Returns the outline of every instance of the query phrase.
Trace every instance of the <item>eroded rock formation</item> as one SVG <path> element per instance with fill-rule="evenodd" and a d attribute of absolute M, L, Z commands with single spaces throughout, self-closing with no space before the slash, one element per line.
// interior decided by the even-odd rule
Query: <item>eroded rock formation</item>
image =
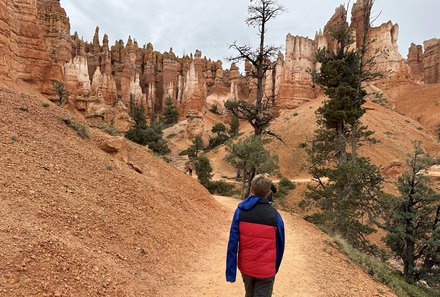
<path fill-rule="evenodd" d="M 11 79 L 17 79 L 36 84 L 40 84 L 44 82 L 49 71 L 50 71 L 51 61 L 49 58 L 47 47 L 43 38 L 43 33 L 37 18 L 37 8 L 35 0 L 22 0 L 18 1 L 8 0 L 0 1 L 0 76 Z M 52 74 L 57 74 L 54 70 Z"/>
<path fill-rule="evenodd" d="M 409 49 L 408 58 L 407 56 L 408 65 L 409 65 L 412 77 L 418 82 L 423 82 L 424 80 L 424 75 L 423 54 L 423 48 L 421 45 L 417 45 L 413 43 L 412 43 L 410 48 Z"/>
<path fill-rule="evenodd" d="M 424 46 L 425 52 L 423 58 L 423 63 L 425 78 L 424 77 L 425 83 L 430 84 L 440 83 L 440 39 L 432 39 L 424 42 Z"/>
<path fill-rule="evenodd" d="M 419 82 L 423 82 L 426 84 L 433 84 L 440 83 L 440 39 L 431 39 L 424 42 L 424 46 L 412 44 L 409 50 L 408 57 L 408 62 L 410 66 L 412 76 Z"/>
<path fill-rule="evenodd" d="M 383 80 L 391 80 L 395 83 L 403 80 L 407 81 L 411 79 L 410 74 L 410 70 L 407 61 L 403 59 L 398 49 L 397 42 L 399 30 L 399 26 L 391 22 L 387 22 L 378 27 L 374 27 L 370 28 L 368 36 L 369 41 L 367 55 L 369 57 L 374 57 L 374 71 L 377 71 L 383 74 Z"/>
<path fill-rule="evenodd" d="M 314 68 L 313 60 L 313 56 L 317 50 L 317 46 L 314 40 L 299 36 L 293 36 L 288 34 L 286 38 L 286 54 L 285 59 L 280 55 L 276 64 L 281 67 L 276 68 L 274 73 L 275 79 L 275 94 L 277 94 L 277 104 L 283 108 L 294 108 L 311 99 L 315 99 L 316 95 L 314 91 L 312 80 L 308 70 Z"/>
<path fill-rule="evenodd" d="M 59 0 L 38 0 L 37 3 L 38 12 L 37 16 L 40 23 L 49 53 L 49 55 L 53 61 L 62 66 L 66 63 L 70 62 L 72 57 L 71 53 L 72 49 L 70 34 L 70 22 L 64 9 L 60 5 Z"/>
<path fill-rule="evenodd" d="M 212 61 L 203 56 L 200 51 L 181 57 L 176 56 L 172 49 L 163 53 L 155 51 L 151 43 L 141 48 L 131 36 L 126 43 L 120 40 L 110 47 L 108 36 L 104 34 L 102 40 L 97 26 L 92 42 L 85 42 L 76 34 L 70 35 L 69 18 L 58 0 L 4 0 L 0 4 L 0 75 L 12 79 L 20 79 L 37 84 L 42 92 L 49 95 L 53 93 L 52 84 L 53 80 L 63 80 L 70 93 L 70 100 L 88 118 L 96 122 L 101 121 L 125 128 L 131 124 L 123 114 L 125 106 L 130 106 L 130 102 L 144 105 L 147 116 L 156 117 L 163 109 L 166 100 L 170 98 L 178 109 L 182 118 L 188 114 L 193 119 L 215 104 L 221 112 L 225 99 L 243 99 L 253 101 L 256 92 L 255 81 L 251 76 L 252 66 L 245 62 L 245 75 L 241 75 L 237 66 L 233 63 L 230 69 L 223 69 L 222 61 Z M 286 38 L 286 52 L 279 54 L 277 61 L 273 61 L 273 69 L 266 74 L 264 91 L 266 98 L 277 98 L 269 103 L 279 108 L 294 108 L 317 97 L 317 91 L 314 87 L 308 69 L 314 69 L 313 57 L 319 47 L 334 49 L 336 45 L 331 35 L 331 28 L 343 26 L 352 29 L 358 47 L 363 43 L 364 15 L 365 1 L 359 0 L 353 6 L 351 24 L 347 22 L 347 12 L 344 6 L 339 6 L 322 31 L 317 32 L 314 39 L 288 34 Z M 425 42 L 425 52 L 418 46 L 412 46 L 406 62 L 397 49 L 398 25 L 389 22 L 370 29 L 367 38 L 370 42 L 367 56 L 376 55 L 376 69 L 384 74 L 381 82 L 396 82 L 412 80 L 417 82 L 434 83 L 439 82 L 440 41 L 436 39 Z"/>

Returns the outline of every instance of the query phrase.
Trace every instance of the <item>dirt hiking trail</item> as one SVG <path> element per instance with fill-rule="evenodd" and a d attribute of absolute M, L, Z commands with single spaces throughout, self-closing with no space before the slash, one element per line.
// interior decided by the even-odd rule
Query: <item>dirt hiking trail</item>
<path fill-rule="evenodd" d="M 395 296 L 388 288 L 374 280 L 327 242 L 327 236 L 315 227 L 302 219 L 299 215 L 281 212 L 285 223 L 286 241 L 286 249 L 280 270 L 276 277 L 273 296 L 278 297 L 307 296 Z M 194 264 L 188 267 L 186 274 L 181 276 L 176 282 L 174 286 L 165 288 L 160 296 L 175 296 L 198 297 L 202 296 L 215 297 L 229 297 L 244 296 L 244 291 L 240 273 L 237 274 L 237 281 L 232 284 L 225 281 L 226 248 L 229 234 L 229 225 L 218 224 L 218 228 L 222 230 L 221 235 L 216 241 L 209 243 L 204 247 L 199 259 L 194 259 Z M 216 200 L 221 203 L 231 218 L 239 200 L 226 197 L 215 196 Z"/>

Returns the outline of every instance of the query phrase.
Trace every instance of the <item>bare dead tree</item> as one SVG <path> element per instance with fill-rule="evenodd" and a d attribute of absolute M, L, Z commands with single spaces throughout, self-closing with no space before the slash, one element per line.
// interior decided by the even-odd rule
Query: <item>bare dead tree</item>
<path fill-rule="evenodd" d="M 236 116 L 249 122 L 254 129 L 254 135 L 259 136 L 265 134 L 270 135 L 278 139 L 282 139 L 271 131 L 267 131 L 270 122 L 274 117 L 268 109 L 270 101 L 275 102 L 274 98 L 265 97 L 263 91 L 263 85 L 267 71 L 272 70 L 275 64 L 272 61 L 276 59 L 280 48 L 273 45 L 266 45 L 265 40 L 268 27 L 268 22 L 275 18 L 285 11 L 284 7 L 278 4 L 277 0 L 250 0 L 250 4 L 248 8 L 248 17 L 246 20 L 246 25 L 258 29 L 259 42 L 259 46 L 255 48 L 249 45 L 238 45 L 236 41 L 228 47 L 238 52 L 235 56 L 231 56 L 228 60 L 235 63 L 242 61 L 248 61 L 252 66 L 250 74 L 256 81 L 257 91 L 255 104 L 251 104 L 244 101 L 226 101 L 225 106 L 230 112 Z M 255 166 L 251 171 L 246 196 L 249 196 L 251 181 L 257 172 Z"/>
<path fill-rule="evenodd" d="M 280 47 L 265 44 L 265 39 L 268 27 L 267 26 L 268 22 L 275 18 L 285 11 L 284 7 L 278 4 L 277 0 L 250 0 L 251 4 L 248 8 L 248 17 L 246 20 L 246 24 L 251 27 L 258 29 L 259 45 L 257 48 L 253 48 L 249 45 L 239 45 L 235 42 L 229 46 L 230 49 L 234 49 L 238 54 L 227 59 L 230 61 L 236 63 L 244 60 L 250 62 L 254 69 L 251 74 L 255 78 L 257 79 L 257 93 L 255 106 L 258 112 L 262 110 L 263 88 L 263 84 L 266 73 L 268 70 L 272 69 L 273 65 L 272 61 L 277 57 Z"/>

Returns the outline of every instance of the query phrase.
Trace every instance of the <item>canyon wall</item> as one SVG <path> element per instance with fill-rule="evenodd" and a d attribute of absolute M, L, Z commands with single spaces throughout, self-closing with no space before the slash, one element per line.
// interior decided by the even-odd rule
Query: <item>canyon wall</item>
<path fill-rule="evenodd" d="M 44 82 L 47 74 L 50 70 L 51 64 L 48 53 L 47 47 L 44 41 L 43 32 L 39 24 L 37 17 L 37 8 L 35 0 L 2 0 L 0 3 L 0 76 L 6 79 L 21 80 L 34 84 L 40 84 Z"/>

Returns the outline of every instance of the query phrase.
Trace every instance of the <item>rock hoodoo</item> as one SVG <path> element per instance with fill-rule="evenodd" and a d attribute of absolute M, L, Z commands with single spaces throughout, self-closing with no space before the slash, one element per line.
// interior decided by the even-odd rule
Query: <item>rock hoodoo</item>
<path fill-rule="evenodd" d="M 412 43 L 410 48 L 409 49 L 408 57 L 407 59 L 410 69 L 412 77 L 418 82 L 423 82 L 425 77 L 424 73 L 423 58 L 423 48 L 421 45 L 417 45 L 413 43 Z"/>
<path fill-rule="evenodd" d="M 408 62 L 410 66 L 412 76 L 417 80 L 426 84 L 433 84 L 440 83 L 440 39 L 431 39 L 424 42 L 424 46 L 412 44 L 409 49 L 408 58 Z"/>
<path fill-rule="evenodd" d="M 25 0 L 17 1 L 7 0 L 0 3 L 0 76 L 10 79 L 18 79 L 33 83 L 45 94 L 53 95 L 52 84 L 54 80 L 63 80 L 71 94 L 69 100 L 87 117 L 96 118 L 96 112 L 88 114 L 92 110 L 108 110 L 99 114 L 107 114 L 117 103 L 127 107 L 131 102 L 144 105 L 148 117 L 156 117 L 162 110 L 168 97 L 175 103 L 183 119 L 187 113 L 201 113 L 214 104 L 221 110 L 224 101 L 228 99 L 252 100 L 256 91 L 251 75 L 252 66 L 246 62 L 243 75 L 233 63 L 229 69 L 223 69 L 222 62 L 203 57 L 200 51 L 179 58 L 172 49 L 163 53 L 156 51 L 151 43 L 140 48 L 135 38 L 128 37 L 127 43 L 119 39 L 111 46 L 107 35 L 101 35 L 97 26 L 92 42 L 85 42 L 76 33 L 70 35 L 70 23 L 65 11 L 58 0 Z M 286 51 L 278 56 L 265 80 L 265 95 L 270 98 L 277 96 L 273 104 L 278 108 L 294 108 L 317 97 L 318 91 L 314 87 L 308 71 L 314 68 L 313 57 L 318 48 L 326 47 L 331 49 L 335 47 L 330 31 L 335 26 L 345 26 L 352 30 L 358 47 L 362 42 L 362 31 L 364 27 L 364 1 L 359 0 L 353 5 L 351 23 L 347 22 L 347 12 L 344 6 L 339 6 L 323 30 L 317 32 L 314 39 L 288 34 L 286 38 Z M 433 39 L 425 42 L 424 47 L 412 45 L 407 60 L 403 59 L 397 48 L 399 25 L 388 22 L 376 27 L 371 27 L 367 38 L 370 42 L 367 56 L 376 55 L 376 68 L 385 75 L 377 82 L 386 87 L 391 82 L 410 81 L 429 84 L 440 82 L 440 39 Z M 112 115 L 99 117 L 105 119 L 116 117 Z M 95 108 L 90 108 L 92 101 Z"/>
<path fill-rule="evenodd" d="M 424 42 L 424 46 L 425 52 L 423 58 L 423 64 L 425 75 L 425 84 L 431 84 L 440 83 L 440 39 L 432 39 Z"/>

